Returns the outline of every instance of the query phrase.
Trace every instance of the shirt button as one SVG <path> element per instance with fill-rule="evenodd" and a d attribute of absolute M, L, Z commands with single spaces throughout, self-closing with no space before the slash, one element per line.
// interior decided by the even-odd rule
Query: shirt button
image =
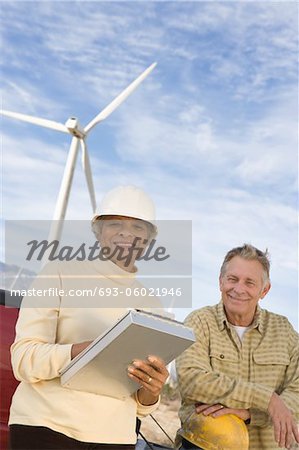
<path fill-rule="evenodd" d="M 220 358 L 223 359 L 224 359 L 224 354 L 220 354 Z"/>

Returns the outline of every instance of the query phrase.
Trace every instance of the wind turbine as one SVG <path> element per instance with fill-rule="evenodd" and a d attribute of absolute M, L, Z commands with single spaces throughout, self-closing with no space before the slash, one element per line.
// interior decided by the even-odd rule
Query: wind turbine
<path fill-rule="evenodd" d="M 53 218 L 53 223 L 50 234 L 49 241 L 56 239 L 59 240 L 62 232 L 63 224 L 66 212 L 79 148 L 79 144 L 81 144 L 82 154 L 82 163 L 87 183 L 93 212 L 95 212 L 96 206 L 96 201 L 91 169 L 86 140 L 89 133 L 96 125 L 107 118 L 137 87 L 150 73 L 158 63 L 153 63 L 109 104 L 83 128 L 76 117 L 69 118 L 65 124 L 41 118 L 0 109 L 0 113 L 5 116 L 17 119 L 54 130 L 71 134 L 72 138 L 67 160 L 57 200 Z"/>

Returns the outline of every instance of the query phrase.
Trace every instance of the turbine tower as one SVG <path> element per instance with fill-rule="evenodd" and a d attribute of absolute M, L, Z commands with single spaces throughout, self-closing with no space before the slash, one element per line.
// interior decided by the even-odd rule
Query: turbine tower
<path fill-rule="evenodd" d="M 75 117 L 69 118 L 65 124 L 45 119 L 0 109 L 0 113 L 5 116 L 17 119 L 54 130 L 70 134 L 72 138 L 67 160 L 56 204 L 49 240 L 60 239 L 67 208 L 79 147 L 81 143 L 82 157 L 82 163 L 87 183 L 93 212 L 95 212 L 96 206 L 96 201 L 91 169 L 86 140 L 89 133 L 96 125 L 106 119 L 137 87 L 150 73 L 157 64 L 153 63 L 109 104 L 83 128 Z"/>

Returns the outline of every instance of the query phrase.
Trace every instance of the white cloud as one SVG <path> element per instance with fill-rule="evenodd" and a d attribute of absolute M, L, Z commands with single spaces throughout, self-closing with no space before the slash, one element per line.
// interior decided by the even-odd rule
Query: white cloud
<path fill-rule="evenodd" d="M 243 96 L 250 94 L 253 98 L 265 91 L 265 84 L 271 82 L 273 77 L 283 80 L 287 74 L 295 79 L 297 71 L 297 38 L 296 6 L 290 2 L 281 4 L 258 2 L 250 3 L 222 2 L 160 3 L 130 3 L 84 2 L 84 8 L 80 2 L 74 3 L 71 14 L 68 2 L 43 2 L 35 4 L 36 14 L 29 20 L 24 14 L 28 7 L 17 1 L 7 9 L 5 26 L 12 30 L 17 30 L 29 39 L 35 35 L 39 46 L 47 53 L 46 60 L 43 53 L 36 53 L 36 62 L 35 69 L 40 72 L 39 65 L 54 58 L 60 62 L 57 66 L 48 68 L 53 72 L 55 70 L 73 85 L 79 75 L 81 82 L 87 81 L 96 85 L 97 79 L 101 87 L 106 87 L 107 74 L 114 73 L 116 80 L 118 67 L 124 83 L 147 64 L 149 58 L 154 56 L 173 65 L 178 57 L 210 69 L 209 77 L 226 83 L 234 80 L 235 96 Z M 11 47 L 9 41 L 5 40 L 5 58 L 11 63 L 26 65 L 34 49 L 28 49 L 25 58 L 21 58 L 20 50 Z M 71 64 L 75 71 L 68 71 Z M 257 90 L 258 85 L 262 91 Z M 88 66 L 89 70 L 83 70 Z"/>
<path fill-rule="evenodd" d="M 2 91 L 2 105 L 3 109 L 45 118 L 52 120 L 59 121 L 60 117 L 64 118 L 62 114 L 66 114 L 65 109 L 65 105 L 58 100 L 50 99 L 41 91 L 40 87 L 33 84 L 25 80 L 20 84 L 9 80 L 4 80 Z M 8 124 L 7 120 L 12 121 L 11 119 L 2 118 L 5 120 L 5 124 Z"/>
<path fill-rule="evenodd" d="M 291 90 L 288 96 L 277 93 L 276 100 L 262 114 L 259 110 L 259 117 L 248 119 L 244 118 L 231 123 L 228 129 L 217 126 L 211 117 L 207 107 L 191 101 L 186 105 L 182 105 L 181 99 L 177 97 L 175 102 L 160 100 L 158 110 L 144 111 L 144 106 L 148 101 L 145 94 L 139 96 L 138 101 L 133 101 L 120 112 L 121 120 L 118 124 L 117 147 L 119 157 L 126 162 L 141 163 L 145 162 L 153 170 L 161 164 L 165 164 L 165 170 L 169 167 L 181 173 L 186 169 L 191 180 L 198 184 L 197 176 L 206 179 L 206 171 L 210 172 L 211 177 L 221 177 L 223 186 L 238 183 L 250 189 L 252 182 L 255 190 L 269 187 L 273 193 L 277 191 L 285 191 L 286 187 L 293 191 L 297 174 L 297 140 L 296 127 L 297 119 L 295 102 L 296 92 Z M 143 111 L 142 115 L 137 115 L 135 111 Z M 176 113 L 170 111 L 176 107 Z M 211 183 L 212 178 L 205 183 Z"/>

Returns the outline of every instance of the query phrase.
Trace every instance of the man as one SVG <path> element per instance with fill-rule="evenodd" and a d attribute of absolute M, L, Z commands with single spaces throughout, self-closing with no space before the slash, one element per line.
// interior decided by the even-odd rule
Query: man
<path fill-rule="evenodd" d="M 295 420 L 298 416 L 299 372 L 298 366 L 299 354 L 298 335 L 285 317 L 270 312 L 260 308 L 259 301 L 265 297 L 270 288 L 269 270 L 270 264 L 267 254 L 247 243 L 228 252 L 222 265 L 219 279 L 221 295 L 221 301 L 217 306 L 203 308 L 191 313 L 185 321 L 185 325 L 192 327 L 195 332 L 197 341 L 177 359 L 178 380 L 182 399 L 180 418 L 183 424 L 194 410 L 204 416 L 218 417 L 228 414 L 234 414 L 245 422 L 248 428 L 250 450 L 273 450 L 277 448 L 290 448 L 293 443 L 299 443 L 299 434 Z"/>

